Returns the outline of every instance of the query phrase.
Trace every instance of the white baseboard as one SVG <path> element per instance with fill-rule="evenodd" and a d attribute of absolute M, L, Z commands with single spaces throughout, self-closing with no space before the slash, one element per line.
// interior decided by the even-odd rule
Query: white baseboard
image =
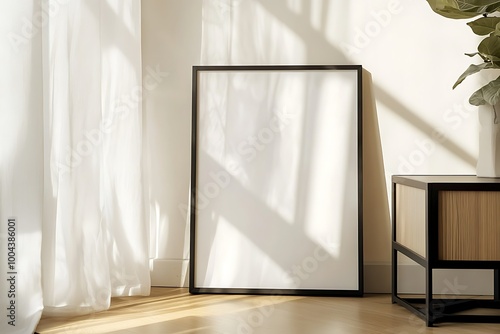
<path fill-rule="evenodd" d="M 433 282 L 433 290 L 435 294 L 458 295 L 493 295 L 493 270 L 461 270 L 435 269 L 433 272 L 434 277 Z M 150 261 L 151 277 L 152 286 L 171 287 L 189 287 L 189 259 L 156 259 Z M 365 264 L 364 269 L 364 287 L 365 293 L 391 293 L 392 288 L 391 277 L 391 264 Z M 425 270 L 421 266 L 413 264 L 404 264 L 399 265 L 398 282 L 398 289 L 399 293 L 406 293 L 423 294 L 425 291 Z"/>

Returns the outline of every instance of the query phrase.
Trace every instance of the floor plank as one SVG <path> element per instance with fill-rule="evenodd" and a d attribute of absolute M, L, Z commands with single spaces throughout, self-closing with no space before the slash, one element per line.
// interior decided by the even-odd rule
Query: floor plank
<path fill-rule="evenodd" d="M 500 324 L 475 324 L 445 323 L 433 328 L 427 328 L 423 321 L 413 315 L 402 307 L 391 303 L 391 295 L 367 295 L 362 298 L 283 296 L 220 295 L 190 295 L 185 288 L 153 288 L 150 297 L 133 297 L 113 298 L 111 307 L 108 311 L 72 318 L 42 317 L 37 329 L 40 334 L 72 333 L 76 334 L 105 333 L 145 334 L 160 333 L 176 334 L 195 333 L 260 334 L 275 333 L 362 334 L 395 334 L 426 333 L 453 334 L 470 333 L 500 333 Z"/>

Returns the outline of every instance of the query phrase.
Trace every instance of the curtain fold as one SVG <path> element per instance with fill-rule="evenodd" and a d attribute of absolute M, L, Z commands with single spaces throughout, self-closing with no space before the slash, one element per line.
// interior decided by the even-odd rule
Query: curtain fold
<path fill-rule="evenodd" d="M 142 137 L 141 110 L 142 97 L 141 68 L 140 2 L 129 0 L 87 0 L 83 1 L 71 1 L 49 20 L 47 35 L 47 60 L 46 67 L 48 105 L 45 114 L 46 123 L 45 134 L 45 187 L 46 191 L 42 259 L 45 314 L 79 314 L 108 309 L 111 296 L 149 294 L 149 279 L 147 231 L 143 216 L 141 172 Z"/>
<path fill-rule="evenodd" d="M 0 8 L 0 168 L 0 333 L 9 333 L 24 334 L 32 332 L 40 318 L 42 312 L 41 267 L 40 255 L 42 238 L 41 234 L 43 203 L 43 132 L 42 61 L 41 54 L 42 50 L 41 35 L 27 24 L 36 20 L 35 14 L 41 11 L 40 1 L 0 1 Z"/>
<path fill-rule="evenodd" d="M 7 264 L 8 218 L 15 217 L 17 224 L 17 258 L 19 269 L 16 278 L 16 326 L 9 325 L 1 312 L 0 333 L 33 333 L 42 312 L 47 315 L 73 315 L 89 313 L 108 309 L 111 296 L 149 295 L 150 288 L 148 241 L 149 231 L 145 217 L 142 172 L 142 146 L 141 2 L 134 0 L 34 0 L 18 2 L 5 2 L 0 5 L 0 33 L 8 38 L 1 40 L 0 64 L 2 68 L 0 108 L 1 128 L 4 140 L 0 146 L 0 217 L 1 256 L 0 307 L 5 311 L 12 298 L 7 298 L 8 282 L 3 278 L 8 272 Z"/>

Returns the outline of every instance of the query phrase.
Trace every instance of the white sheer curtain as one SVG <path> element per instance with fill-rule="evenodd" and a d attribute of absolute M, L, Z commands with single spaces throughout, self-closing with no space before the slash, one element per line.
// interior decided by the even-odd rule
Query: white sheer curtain
<path fill-rule="evenodd" d="M 26 25 L 24 19 L 31 19 L 34 13 L 41 10 L 39 1 L 0 1 L 0 8 L 0 180 L 0 333 L 13 333 L 26 334 L 33 330 L 42 312 L 41 269 L 40 259 L 43 193 L 43 125 L 41 35 L 32 33 Z M 15 223 L 9 224 L 8 218 L 15 218 Z M 12 257 L 9 261 L 9 252 Z"/>
<path fill-rule="evenodd" d="M 48 61 L 44 75 L 47 79 L 48 103 L 45 115 L 45 206 L 42 263 L 45 313 L 66 312 L 75 313 L 101 310 L 108 308 L 110 295 L 149 294 L 149 274 L 146 226 L 143 219 L 141 173 L 141 113 L 140 2 L 132 0 L 87 0 L 69 2 L 49 21 L 47 40 Z"/>
<path fill-rule="evenodd" d="M 0 12 L 1 32 L 11 37 L 21 36 L 22 40 L 10 38 L 2 66 L 8 63 L 7 80 L 3 75 L 1 88 L 13 86 L 2 98 L 2 128 L 8 130 L 7 145 L 2 147 L 2 207 L 2 246 L 6 235 L 5 225 L 9 216 L 23 217 L 32 211 L 34 217 L 29 220 L 30 227 L 19 223 L 18 262 L 29 270 L 19 271 L 17 308 L 18 333 L 31 332 L 40 315 L 42 295 L 44 312 L 49 315 L 80 314 L 103 310 L 109 307 L 110 296 L 147 295 L 150 289 L 147 222 L 144 217 L 142 183 L 142 97 L 140 0 L 39 0 L 28 3 L 3 4 Z M 2 320 L 0 333 L 16 332 Z M 20 190 L 30 194 L 29 199 L 19 195 Z M 23 27 L 23 22 L 31 28 L 30 36 Z M 19 142 L 20 134 L 26 134 L 24 142 Z M 7 287 L 2 279 L 2 296 Z M 2 252 L 2 266 L 8 261 Z M 2 310 L 7 301 L 2 297 Z"/>

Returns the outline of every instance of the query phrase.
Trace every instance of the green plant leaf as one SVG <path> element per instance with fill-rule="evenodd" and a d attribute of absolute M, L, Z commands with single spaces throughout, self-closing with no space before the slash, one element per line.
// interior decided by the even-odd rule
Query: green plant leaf
<path fill-rule="evenodd" d="M 464 54 L 470 57 L 474 57 L 472 56 L 479 55 L 482 59 L 483 61 L 487 62 L 491 61 L 486 57 L 482 55 L 482 54 L 478 52 L 473 52 L 475 53 L 466 53 Z"/>
<path fill-rule="evenodd" d="M 474 33 L 481 36 L 490 34 L 491 33 L 496 31 L 497 24 L 500 23 L 500 17 L 482 17 L 473 21 L 466 24 L 470 26 Z"/>
<path fill-rule="evenodd" d="M 500 36 L 500 22 L 496 25 L 495 30 L 496 31 L 492 32 L 492 35 L 496 36 Z"/>
<path fill-rule="evenodd" d="M 469 103 L 476 106 L 487 104 L 491 105 L 495 105 L 500 99 L 500 76 L 494 80 L 482 87 L 480 89 L 473 93 L 469 100 Z"/>
<path fill-rule="evenodd" d="M 460 19 L 471 18 L 482 14 L 496 12 L 500 7 L 500 0 L 427 0 L 428 3 L 433 11 L 445 17 L 455 19 Z"/>
<path fill-rule="evenodd" d="M 500 37 L 496 36 L 489 36 L 482 40 L 478 46 L 478 49 L 479 53 L 490 61 L 493 62 L 500 64 Z"/>
<path fill-rule="evenodd" d="M 457 86 L 468 76 L 478 72 L 484 69 L 499 68 L 500 68 L 500 67 L 492 63 L 484 63 L 477 65 L 473 64 L 469 66 L 465 72 L 459 77 L 453 86 L 453 90 Z"/>

